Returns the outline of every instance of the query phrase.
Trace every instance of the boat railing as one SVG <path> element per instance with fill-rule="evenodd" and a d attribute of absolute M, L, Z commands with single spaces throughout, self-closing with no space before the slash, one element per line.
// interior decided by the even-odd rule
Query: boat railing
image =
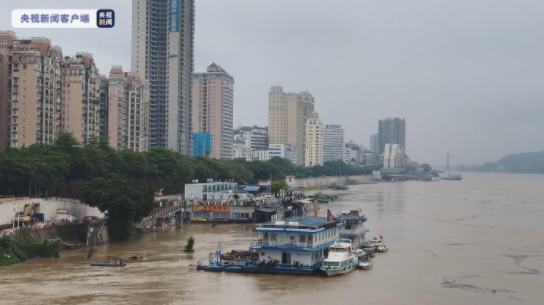
<path fill-rule="evenodd" d="M 252 241 L 251 240 L 250 247 L 255 247 L 262 246 L 269 247 L 288 248 L 309 249 L 314 248 L 314 243 L 312 242 L 283 242 L 271 241 L 260 239 L 256 240 Z"/>

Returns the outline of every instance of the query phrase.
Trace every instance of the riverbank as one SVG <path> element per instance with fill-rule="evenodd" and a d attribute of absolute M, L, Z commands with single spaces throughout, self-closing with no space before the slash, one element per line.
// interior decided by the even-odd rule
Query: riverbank
<path fill-rule="evenodd" d="M 357 175 L 355 176 L 325 176 L 321 177 L 301 178 L 294 178 L 292 184 L 295 188 L 305 188 L 306 190 L 320 188 L 327 188 L 332 185 L 341 184 L 355 184 L 366 183 L 374 181 L 373 175 Z"/>

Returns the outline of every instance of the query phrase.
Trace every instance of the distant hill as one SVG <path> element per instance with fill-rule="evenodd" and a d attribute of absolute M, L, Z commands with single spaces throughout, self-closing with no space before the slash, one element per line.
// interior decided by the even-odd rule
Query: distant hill
<path fill-rule="evenodd" d="M 544 151 L 539 152 L 528 152 L 524 153 L 507 155 L 497 162 L 495 163 L 488 162 L 480 166 L 478 170 L 487 172 L 492 171 L 496 171 L 518 173 L 544 173 Z"/>

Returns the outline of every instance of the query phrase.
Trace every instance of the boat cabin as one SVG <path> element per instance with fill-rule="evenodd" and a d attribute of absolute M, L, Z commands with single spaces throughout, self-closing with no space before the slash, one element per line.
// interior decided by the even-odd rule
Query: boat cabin
<path fill-rule="evenodd" d="M 329 247 L 329 253 L 323 264 L 324 267 L 331 268 L 342 268 L 351 264 L 358 260 L 358 256 L 353 251 L 353 247 L 350 239 L 338 239 L 333 245 Z"/>
<path fill-rule="evenodd" d="M 281 264 L 292 265 L 315 266 L 320 266 L 323 261 L 327 256 L 327 249 L 338 239 L 340 230 L 345 224 L 334 221 L 327 221 L 327 218 L 321 217 L 307 216 L 309 217 L 293 217 L 284 219 L 280 221 L 273 221 L 256 225 L 254 232 L 260 233 L 258 239 L 252 242 L 250 249 L 259 251 L 259 260 L 267 262 L 276 260 Z"/>
<path fill-rule="evenodd" d="M 351 240 L 354 248 L 362 248 L 365 243 L 365 233 L 370 230 L 364 228 L 364 222 L 366 222 L 366 216 L 362 214 L 362 210 L 351 210 L 349 211 L 343 211 L 339 218 L 344 225 L 340 230 L 340 238 L 346 238 Z"/>

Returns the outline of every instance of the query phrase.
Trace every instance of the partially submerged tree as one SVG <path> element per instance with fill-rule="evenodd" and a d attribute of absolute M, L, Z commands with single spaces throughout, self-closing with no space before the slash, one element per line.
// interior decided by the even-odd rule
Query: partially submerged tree
<path fill-rule="evenodd" d="M 191 235 L 187 241 L 187 244 L 184 249 L 183 251 L 187 253 L 193 253 L 194 251 L 193 247 L 194 247 L 195 240 Z"/>

